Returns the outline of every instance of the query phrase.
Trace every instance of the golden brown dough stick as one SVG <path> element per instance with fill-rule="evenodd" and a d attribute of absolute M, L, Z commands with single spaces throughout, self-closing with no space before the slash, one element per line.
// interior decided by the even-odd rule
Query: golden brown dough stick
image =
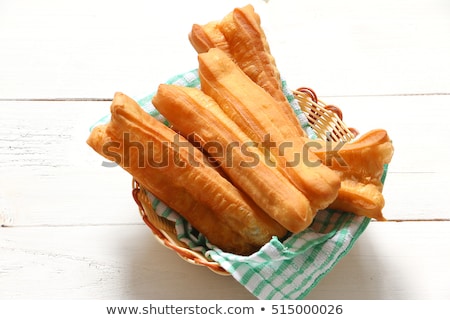
<path fill-rule="evenodd" d="M 211 48 L 215 47 L 219 48 L 229 55 L 231 55 L 227 41 L 222 33 L 218 27 L 219 21 L 212 21 L 204 25 L 194 24 L 188 36 L 190 42 L 196 51 L 199 53 L 207 52 Z"/>
<path fill-rule="evenodd" d="M 268 165 L 265 156 L 255 144 L 224 112 L 213 99 L 198 89 L 165 84 L 161 84 L 152 101 L 154 105 L 165 118 L 180 131 L 183 136 L 193 138 L 199 142 L 204 151 L 216 160 L 232 182 L 243 191 L 270 216 L 291 232 L 296 233 L 305 229 L 310 225 L 315 214 L 311 210 L 310 204 L 302 192 L 295 188 L 290 182 L 276 167 Z"/>
<path fill-rule="evenodd" d="M 373 184 L 368 184 L 348 178 L 343 178 L 337 199 L 329 206 L 329 208 L 348 212 L 382 221 L 386 220 L 382 213 L 382 210 L 385 204 L 384 198 L 381 192 L 377 186 Z"/>
<path fill-rule="evenodd" d="M 384 165 L 390 163 L 394 151 L 391 140 L 385 129 L 375 129 L 366 133 L 356 140 L 351 142 L 343 143 L 328 142 L 317 140 L 312 141 L 312 144 L 320 147 L 313 151 L 328 166 L 338 173 L 341 179 L 341 186 L 337 199 L 328 207 L 335 209 L 351 212 L 379 220 L 385 220 L 382 211 L 385 203 L 382 193 L 383 185 L 381 182 L 381 178 L 384 171 Z"/>
<path fill-rule="evenodd" d="M 280 74 L 271 51 L 264 31 L 261 26 L 260 16 L 255 11 L 253 5 L 248 5 L 241 8 L 236 8 L 224 18 L 219 24 L 219 28 L 225 37 L 228 43 L 228 47 L 232 57 L 238 65 L 251 79 L 265 90 L 278 102 L 279 112 L 284 112 L 291 122 L 296 125 L 299 135 L 305 135 L 294 112 L 283 92 Z"/>
<path fill-rule="evenodd" d="M 355 140 L 350 142 L 328 142 L 317 140 L 311 141 L 312 145 L 316 146 L 320 145 L 320 148 L 312 148 L 312 151 L 331 169 L 342 172 L 342 174 L 356 178 L 360 180 L 376 184 L 382 185 L 380 181 L 382 175 L 384 171 L 384 165 L 390 163 L 394 152 L 392 142 L 386 130 L 382 129 L 372 129 Z"/>
<path fill-rule="evenodd" d="M 280 111 L 286 114 L 291 121 L 295 124 L 300 135 L 305 135 L 295 114 L 285 96 L 282 89 L 280 74 L 276 65 L 275 60 L 271 53 L 265 34 L 261 26 L 259 15 L 255 12 L 252 5 L 248 5 L 242 8 L 236 8 L 220 21 L 212 21 L 204 25 L 194 24 L 189 35 L 189 39 L 195 50 L 199 53 L 203 53 L 212 48 L 218 48 L 222 50 L 234 60 L 243 70 L 248 76 L 276 99 L 279 103 Z"/>
<path fill-rule="evenodd" d="M 206 53 L 199 54 L 199 76 L 202 90 L 216 101 L 225 112 L 253 141 L 264 144 L 272 152 L 287 175 L 295 186 L 304 193 L 309 200 L 313 209 L 324 209 L 336 198 L 340 184 L 339 176 L 321 163 L 321 162 L 305 145 L 303 137 L 298 135 L 295 125 L 287 119 L 285 115 L 278 112 L 278 105 L 272 96 L 255 83 L 224 53 L 219 49 L 212 48 Z"/>
<path fill-rule="evenodd" d="M 239 254 L 248 254 L 257 250 L 274 236 L 282 237 L 286 234 L 286 230 L 270 218 L 245 195 L 219 174 L 208 162 L 202 152 L 194 147 L 185 139 L 143 111 L 135 101 L 123 94 L 117 93 L 111 105 L 112 120 L 106 125 L 94 128 L 87 142 L 96 151 L 107 158 L 116 162 L 131 174 L 142 186 L 184 217 L 212 243 L 227 251 Z"/>

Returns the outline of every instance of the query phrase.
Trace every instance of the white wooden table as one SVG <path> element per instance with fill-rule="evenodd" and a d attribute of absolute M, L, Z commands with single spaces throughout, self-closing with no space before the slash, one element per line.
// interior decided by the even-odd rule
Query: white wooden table
<path fill-rule="evenodd" d="M 342 107 L 345 122 L 362 132 L 379 127 L 387 129 L 396 149 L 384 189 L 386 222 L 372 222 L 353 248 L 309 295 L 308 299 L 450 299 L 450 213 L 449 204 L 450 162 L 448 109 L 450 105 L 450 4 L 447 0 L 379 1 L 199 1 L 28 1 L 2 0 L 0 6 L 0 297 L 4 299 L 255 299 L 252 295 L 232 278 L 217 275 L 204 268 L 188 264 L 158 243 L 142 221 L 131 195 L 131 177 L 120 169 L 102 166 L 102 159 L 85 144 L 90 125 L 109 112 L 110 100 L 116 90 L 135 97 L 155 91 L 157 85 L 176 74 L 196 68 L 196 55 L 186 38 L 192 23 L 204 23 L 221 17 L 235 7 L 253 3 L 260 16 L 279 69 L 292 88 L 307 86 L 313 88 L 322 99 Z"/>

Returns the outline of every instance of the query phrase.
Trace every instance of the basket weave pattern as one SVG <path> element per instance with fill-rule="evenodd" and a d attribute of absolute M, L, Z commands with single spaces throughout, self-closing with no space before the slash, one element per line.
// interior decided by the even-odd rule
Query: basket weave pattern
<path fill-rule="evenodd" d="M 195 251 L 188 248 L 186 244 L 178 240 L 174 222 L 168 220 L 157 215 L 150 202 L 145 191 L 134 178 L 132 184 L 132 194 L 143 220 L 151 230 L 157 240 L 166 247 L 174 251 L 183 259 L 189 263 L 206 267 L 217 274 L 224 275 L 230 275 L 218 263 L 210 260 L 201 253 Z M 342 120 L 342 111 L 337 107 L 332 105 L 328 105 L 318 99 L 314 91 L 308 88 L 303 87 L 292 91 L 295 98 L 298 102 L 301 110 L 306 115 L 309 124 L 319 139 L 325 140 L 342 141 L 350 141 L 357 135 L 357 131 L 352 128 L 348 128 Z"/>

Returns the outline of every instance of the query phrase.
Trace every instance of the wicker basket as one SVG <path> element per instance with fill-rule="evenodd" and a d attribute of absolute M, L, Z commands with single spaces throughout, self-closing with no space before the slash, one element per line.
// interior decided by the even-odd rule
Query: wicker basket
<path fill-rule="evenodd" d="M 174 223 L 156 214 L 148 198 L 144 189 L 133 178 L 132 185 L 132 194 L 134 199 L 137 204 L 143 220 L 153 233 L 155 237 L 162 245 L 174 251 L 183 259 L 189 263 L 196 265 L 203 266 L 220 275 L 230 275 L 218 263 L 208 259 L 202 254 L 192 250 L 185 244 L 177 239 L 177 237 Z M 311 127 L 316 134 L 319 140 L 348 141 L 354 138 L 358 134 L 355 129 L 347 127 L 342 120 L 342 111 L 337 107 L 332 105 L 328 105 L 318 99 L 314 91 L 308 88 L 303 87 L 292 91 L 295 98 L 299 103 L 301 109 L 305 114 Z"/>

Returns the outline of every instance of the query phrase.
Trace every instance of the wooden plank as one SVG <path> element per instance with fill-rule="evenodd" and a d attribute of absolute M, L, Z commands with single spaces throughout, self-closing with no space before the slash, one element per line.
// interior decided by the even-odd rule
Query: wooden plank
<path fill-rule="evenodd" d="M 444 200 L 448 197 L 449 192 L 448 181 L 450 181 L 450 176 L 447 171 L 442 174 L 438 173 L 408 173 L 394 172 L 388 174 L 383 191 L 386 204 L 383 210 L 384 216 L 389 220 L 436 220 L 441 219 L 446 220 L 450 220 L 450 209 Z"/>
<path fill-rule="evenodd" d="M 8 168 L 12 167 L 40 171 L 44 174 L 47 169 L 56 168 L 83 166 L 98 162 L 99 157 L 87 147 L 85 142 L 89 134 L 90 127 L 99 119 L 108 114 L 111 102 L 107 101 L 96 102 L 64 101 L 0 101 L 0 147 L 1 153 L 0 168 Z"/>
<path fill-rule="evenodd" d="M 443 200 L 449 193 L 450 169 L 448 164 L 450 157 L 450 151 L 447 147 L 444 138 L 450 135 L 450 128 L 444 115 L 450 102 L 450 96 L 436 95 L 413 95 L 408 96 L 350 97 L 323 97 L 326 102 L 340 107 L 347 125 L 357 128 L 361 134 L 376 128 L 385 128 L 393 141 L 395 152 L 391 163 L 383 192 L 386 200 L 385 214 L 388 219 L 450 219 L 450 210 Z"/>
<path fill-rule="evenodd" d="M 326 103 L 334 104 L 340 107 L 343 113 L 344 121 L 348 126 L 355 127 L 362 134 L 372 129 L 383 128 L 387 130 L 394 144 L 395 154 L 390 167 L 391 172 L 429 172 L 436 173 L 449 172 L 449 168 L 446 164 L 450 156 L 450 151 L 442 140 L 449 135 L 450 131 L 445 114 L 450 102 L 450 96 L 446 95 L 411 95 L 413 96 L 347 97 L 323 97 Z"/>
<path fill-rule="evenodd" d="M 450 222 L 414 222 L 384 223 L 377 222 L 371 224 L 355 245 L 351 252 L 330 272 L 308 297 L 310 299 L 350 299 L 354 300 L 365 299 L 401 299 L 411 300 L 418 299 L 442 299 L 446 300 L 450 298 L 450 277 L 447 271 L 450 264 L 450 253 L 448 249 L 450 243 L 449 232 Z"/>
<path fill-rule="evenodd" d="M 298 1 L 289 3 L 289 12 L 291 16 L 287 19 L 285 2 L 271 1 L 272 8 L 267 7 L 268 27 L 272 50 L 281 72 L 292 86 L 305 86 L 314 88 L 323 95 L 366 95 L 449 92 L 450 79 L 449 64 L 445 62 L 450 52 L 450 42 L 448 36 L 450 29 L 450 22 L 448 18 L 449 6 L 447 2 L 439 0 L 434 1 L 418 0 L 411 1 L 403 0 L 394 2 L 382 0 L 367 4 L 360 1 L 314 1 L 310 2 Z"/>
<path fill-rule="evenodd" d="M 255 298 L 232 278 L 217 275 L 205 268 L 191 265 L 179 258 L 176 254 L 157 243 L 145 226 L 121 226 L 0 228 L 0 298 L 27 299 L 189 299 L 251 299 Z M 449 275 L 450 259 L 448 248 L 450 244 L 449 222 L 389 222 L 381 223 L 371 223 L 352 249 L 318 285 L 306 298 L 313 299 L 450 299 Z"/>
<path fill-rule="evenodd" d="M 2 1 L 0 13 L 0 99 L 31 98 L 111 98 L 114 92 L 120 90 L 132 95 L 146 94 L 174 75 L 197 67 L 196 55 L 186 37 L 193 23 L 202 23 L 221 18 L 234 7 L 252 2 L 260 15 L 280 71 L 292 86 L 310 86 L 325 95 L 346 95 L 450 92 L 450 67 L 446 60 L 450 55 L 448 3 L 441 0 L 388 1 L 384 0 L 367 5 L 354 0 L 341 1 L 338 6 L 334 1 L 307 2 L 291 1 L 231 1 L 216 3 L 204 0 L 187 1 L 162 1 L 156 9 L 149 1 L 134 1 L 125 5 L 118 1 L 77 1 L 76 5 L 65 2 L 41 1 L 37 4 L 9 0 Z"/>
<path fill-rule="evenodd" d="M 196 64 L 196 56 L 188 41 L 187 34 L 194 21 L 198 20 L 200 12 L 207 11 L 213 16 L 229 11 L 240 2 L 235 0 L 216 4 L 204 0 L 187 3 L 183 1 L 162 1 L 155 7 L 152 2 L 138 0 L 125 4 L 118 0 L 110 1 L 103 0 L 93 2 L 84 0 L 73 3 L 62 2 L 57 4 L 49 0 L 44 0 L 38 4 L 13 1 L 6 1 L 2 3 L 3 10 L 0 10 L 0 39 L 2 46 L 0 57 L 0 69 L 2 73 L 0 85 L 0 98 L 14 98 L 93 97 L 110 98 L 116 90 L 124 91 L 132 95 L 146 92 L 175 74 L 192 69 Z"/>
<path fill-rule="evenodd" d="M 120 168 L 102 168 L 97 169 L 73 170 L 54 169 L 48 176 L 38 176 L 30 172 L 26 175 L 12 172 L 3 174 L 0 183 L 0 225 L 17 226 L 72 225 L 127 224 L 138 224 L 142 223 L 137 207 L 132 197 L 131 177 Z M 431 173 L 389 173 L 383 192 L 386 203 L 383 211 L 385 216 L 389 220 L 425 220 L 450 219 L 450 210 L 444 200 L 448 195 L 448 187 L 449 175 L 441 176 Z"/>
<path fill-rule="evenodd" d="M 49 171 L 48 175 L 38 175 L 29 170 L 24 171 L 20 169 L 9 173 L 2 173 L 2 178 L 0 182 L 0 225 L 15 226 L 76 225 L 143 224 L 137 206 L 132 197 L 132 178 L 120 168 L 103 168 L 99 166 L 98 170 L 88 169 L 84 170 L 76 169 L 69 170 L 58 168 Z"/>
<path fill-rule="evenodd" d="M 110 102 L 0 102 L 0 173 L 0 224 L 17 225 L 75 224 L 142 223 L 137 208 L 131 196 L 131 177 L 118 167 L 104 166 L 104 159 L 94 152 L 85 142 L 89 134 L 89 128 L 96 121 L 108 113 Z"/>
<path fill-rule="evenodd" d="M 2 115 L 0 119 L 0 149 L 2 153 L 0 160 L 0 168 L 18 167 L 44 171 L 49 168 L 82 166 L 95 163 L 101 165 L 102 160 L 86 146 L 85 141 L 88 135 L 90 126 L 99 119 L 109 113 L 110 102 L 42 101 L 0 101 L 0 111 Z M 324 97 L 327 103 L 335 104 L 343 110 L 345 122 L 350 126 L 357 128 L 362 134 L 374 128 L 385 128 L 397 146 L 391 167 L 391 172 L 439 172 L 448 170 L 448 166 L 443 165 L 450 156 L 450 150 L 442 147 L 440 137 L 448 136 L 450 130 L 443 115 L 450 101 L 450 96 L 439 96 L 334 97 Z"/>
<path fill-rule="evenodd" d="M 131 299 L 186 299 L 190 297 L 197 299 L 252 299 L 252 295 L 230 277 L 219 276 L 202 267 L 191 265 L 179 258 L 176 254 L 157 243 L 146 226 L 122 226 L 44 227 L 0 228 L 0 298 L 5 299 Z"/>
<path fill-rule="evenodd" d="M 109 102 L 37 101 L 8 102 L 2 101 L 0 105 L 0 196 L 0 224 L 14 225 L 85 225 L 128 223 L 142 223 L 131 195 L 131 177 L 118 167 L 106 167 L 103 159 L 89 148 L 85 142 L 91 125 L 109 112 Z M 393 220 L 440 219 L 450 219 L 450 210 L 442 199 L 446 199 L 449 189 L 450 172 L 447 166 L 450 158 L 448 149 L 441 146 L 442 140 L 435 137 L 446 137 L 450 133 L 444 117 L 438 116 L 450 102 L 450 96 L 410 96 L 406 97 L 330 97 L 329 101 L 337 104 L 344 112 L 344 120 L 364 132 L 372 128 L 385 127 L 391 135 L 396 149 L 386 182 L 384 192 L 386 203 L 384 212 L 386 217 Z M 427 104 L 428 111 L 419 117 L 415 116 Z M 390 117 L 379 116 L 390 113 Z M 373 115 L 371 110 L 378 110 Z"/>

